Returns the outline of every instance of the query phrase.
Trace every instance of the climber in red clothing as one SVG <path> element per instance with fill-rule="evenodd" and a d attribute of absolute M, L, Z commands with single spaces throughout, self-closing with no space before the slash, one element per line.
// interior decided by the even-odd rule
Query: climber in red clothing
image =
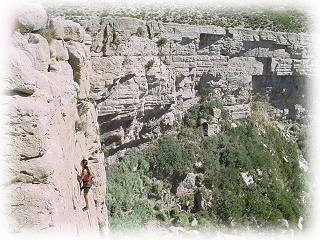
<path fill-rule="evenodd" d="M 81 180 L 83 183 L 81 190 L 84 189 L 84 197 L 86 205 L 82 210 L 85 211 L 89 209 L 89 205 L 88 194 L 90 188 L 92 184 L 91 179 L 91 174 L 90 170 L 88 166 L 88 161 L 84 159 L 81 161 L 81 165 L 82 169 L 81 175 L 77 173 L 78 180 Z"/>

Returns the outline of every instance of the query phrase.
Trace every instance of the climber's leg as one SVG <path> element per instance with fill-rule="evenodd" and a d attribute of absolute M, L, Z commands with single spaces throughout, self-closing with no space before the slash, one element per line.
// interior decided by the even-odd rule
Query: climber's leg
<path fill-rule="evenodd" d="M 89 209 L 89 205 L 88 194 L 89 189 L 85 188 L 84 189 L 84 197 L 86 205 L 82 210 L 85 211 Z"/>

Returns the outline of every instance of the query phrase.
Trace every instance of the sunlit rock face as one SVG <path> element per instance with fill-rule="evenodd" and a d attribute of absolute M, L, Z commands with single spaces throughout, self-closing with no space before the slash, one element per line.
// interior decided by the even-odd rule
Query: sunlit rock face
<path fill-rule="evenodd" d="M 77 237 L 83 238 L 89 236 L 95 239 L 102 237 L 108 237 L 108 216 L 105 202 L 106 182 L 104 158 L 101 148 L 97 118 L 97 112 L 93 103 L 88 101 L 92 71 L 91 66 L 90 45 L 84 41 L 84 29 L 76 22 L 62 20 L 58 23 L 63 34 L 55 35 L 50 39 L 40 32 L 36 33 L 34 31 L 45 26 L 38 26 L 40 20 L 36 17 L 28 16 L 24 18 L 21 14 L 29 11 L 21 11 L 18 19 L 21 23 L 20 30 L 14 33 L 9 48 L 8 75 L 5 79 L 7 90 L 4 96 L 9 121 L 6 131 L 8 135 L 8 146 L 6 150 L 6 162 L 8 166 L 9 176 L 5 181 L 5 189 L 8 194 L 5 216 L 9 231 L 17 237 L 21 234 L 24 239 L 28 233 L 34 236 L 42 236 L 68 238 L 73 239 Z M 80 163 L 83 158 L 88 159 L 91 169 L 96 181 L 89 193 L 90 209 L 85 212 L 81 211 L 85 204 L 75 170 L 81 171 Z M 36 16 L 42 16 L 42 11 L 37 15 L 39 5 L 31 11 Z M 23 22 L 28 17 L 28 23 Z"/>
<path fill-rule="evenodd" d="M 140 20 L 122 17 L 117 18 L 81 17 L 73 17 L 72 20 L 82 25 L 91 37 L 91 60 L 94 77 L 91 83 L 96 98 L 102 145 L 108 150 L 108 161 L 112 162 L 116 157 L 115 153 L 120 153 L 129 148 L 155 139 L 166 131 L 178 125 L 185 111 L 199 101 L 203 89 L 209 90 L 212 96 L 224 105 L 234 119 L 246 118 L 251 115 L 251 108 L 253 104 L 256 110 L 264 113 L 265 117 L 271 120 L 293 119 L 297 121 L 308 122 L 308 89 L 312 72 L 312 56 L 310 36 L 306 34 L 297 34 L 245 29 L 226 29 L 215 26 L 200 26 Z M 166 39 L 166 43 L 161 43 L 161 39 Z M 147 67 L 151 60 L 152 66 Z"/>

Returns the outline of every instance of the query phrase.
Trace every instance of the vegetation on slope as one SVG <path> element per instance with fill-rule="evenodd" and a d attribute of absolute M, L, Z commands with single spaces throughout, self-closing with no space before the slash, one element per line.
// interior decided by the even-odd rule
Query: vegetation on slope
<path fill-rule="evenodd" d="M 111 227 L 116 228 L 140 227 L 142 223 L 151 219 L 156 219 L 166 226 L 174 225 L 194 229 L 213 229 L 233 226 L 251 228 L 276 228 L 280 226 L 282 220 L 286 219 L 293 228 L 297 226 L 300 216 L 306 218 L 306 203 L 304 196 L 306 177 L 304 172 L 299 166 L 299 151 L 296 142 L 287 139 L 279 130 L 256 117 L 238 121 L 236 127 L 231 127 L 231 120 L 221 104 L 214 101 L 207 101 L 193 107 L 187 113 L 181 128 L 179 132 L 165 135 L 152 145 L 143 150 L 129 152 L 115 164 L 107 167 L 107 201 L 110 217 Z M 197 121 L 198 117 L 209 118 L 211 107 L 218 107 L 222 109 L 222 132 L 211 136 L 205 136 L 202 126 L 198 126 Z M 179 194 L 174 190 L 188 173 L 201 174 L 204 178 L 202 184 Z M 252 184 L 246 184 L 242 174 L 252 177 Z M 199 223 L 195 226 L 190 224 L 195 218 Z"/>
<path fill-rule="evenodd" d="M 270 6 L 266 7 L 262 6 L 245 5 L 237 6 L 219 5 L 210 3 L 194 4 L 192 2 L 180 4 L 166 3 L 161 4 L 153 3 L 141 5 L 137 4 L 132 5 L 128 4 L 112 4 L 104 3 L 94 4 L 96 3 L 77 5 L 56 4 L 52 5 L 48 3 L 44 5 L 48 13 L 53 16 L 59 15 L 68 16 L 81 16 L 85 15 L 92 16 L 106 17 L 110 16 L 115 17 L 127 17 L 136 18 L 149 21 L 152 20 L 161 21 L 165 23 L 171 22 L 176 23 L 196 25 L 214 25 L 231 28 L 238 27 L 246 28 L 299 33 L 308 31 L 310 24 L 310 16 L 305 9 L 301 7 L 283 6 Z"/>

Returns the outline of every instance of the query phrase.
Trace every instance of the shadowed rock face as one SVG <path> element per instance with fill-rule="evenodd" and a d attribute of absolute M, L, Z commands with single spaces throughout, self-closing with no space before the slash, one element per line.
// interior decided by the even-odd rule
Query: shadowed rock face
<path fill-rule="evenodd" d="M 106 161 L 112 163 L 129 148 L 140 146 L 157 138 L 169 130 L 178 126 L 186 110 L 199 102 L 202 88 L 210 89 L 214 98 L 221 101 L 234 119 L 249 117 L 252 103 L 271 120 L 290 119 L 308 122 L 308 89 L 312 72 L 312 54 L 309 36 L 305 34 L 292 34 L 242 29 L 225 29 L 220 27 L 173 24 L 124 18 L 72 17 L 70 21 L 62 18 L 50 19 L 50 29 L 54 29 L 55 33 L 49 45 L 45 37 L 30 31 L 23 34 L 16 32 L 12 38 L 9 67 L 11 73 L 6 79 L 8 91 L 5 98 L 10 107 L 8 114 L 10 118 L 8 129 L 10 139 L 8 152 L 11 178 L 6 182 L 10 195 L 8 216 L 12 231 L 23 233 L 29 229 L 42 233 L 68 232 L 73 236 L 84 236 L 88 233 L 95 238 L 108 232 L 107 210 L 105 204 L 106 178 L 104 169 L 105 157 L 101 150 L 101 144 L 107 152 Z M 74 168 L 80 169 L 80 161 L 84 158 L 89 159 L 89 163 L 96 178 L 95 186 L 90 191 L 90 211 L 83 213 L 84 200 L 80 192 Z M 207 135 L 220 131 L 217 118 L 216 123 L 207 125 Z M 161 44 L 160 38 L 167 38 L 167 43 Z M 199 199 L 199 207 L 204 204 Z"/>

